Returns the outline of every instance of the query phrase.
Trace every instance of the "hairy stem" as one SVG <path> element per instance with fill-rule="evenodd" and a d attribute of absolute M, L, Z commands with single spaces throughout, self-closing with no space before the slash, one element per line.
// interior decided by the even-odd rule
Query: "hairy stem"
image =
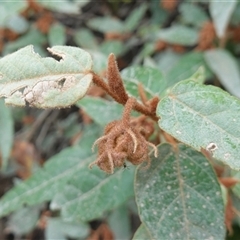
<path fill-rule="evenodd" d="M 117 102 L 123 105 L 125 105 L 127 101 L 125 99 L 123 100 L 119 99 L 119 95 L 118 97 L 113 91 L 111 91 L 108 85 L 100 76 L 93 72 L 91 72 L 93 75 L 93 81 L 97 86 L 101 88 Z M 139 112 L 145 115 L 150 117 L 151 118 L 156 121 L 158 120 L 158 117 L 156 115 L 155 111 L 151 111 L 148 107 L 141 104 L 137 102 L 137 99 L 136 102 L 133 107 L 134 110 Z"/>

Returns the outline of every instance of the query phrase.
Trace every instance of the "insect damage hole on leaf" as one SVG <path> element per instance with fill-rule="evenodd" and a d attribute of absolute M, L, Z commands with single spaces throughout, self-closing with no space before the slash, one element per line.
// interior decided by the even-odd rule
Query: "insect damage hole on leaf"
<path fill-rule="evenodd" d="M 64 60 L 65 55 L 61 53 L 56 53 L 54 50 L 53 52 L 51 48 L 47 48 L 48 52 L 50 53 L 50 57 L 54 58 L 55 60 L 59 62 Z"/>
<path fill-rule="evenodd" d="M 216 150 L 218 149 L 218 147 L 216 143 L 211 142 L 211 143 L 208 144 L 206 148 L 206 150 L 212 153 Z"/>
<path fill-rule="evenodd" d="M 21 49 L 0 59 L 0 97 L 4 97 L 6 104 L 17 106 L 24 106 L 28 105 L 32 107 L 43 108 L 54 108 L 69 107 L 84 96 L 91 85 L 92 79 L 92 75 L 91 71 L 92 67 L 92 59 L 90 54 L 79 48 L 66 46 L 55 46 L 47 50 L 53 55 L 50 57 L 42 57 L 33 50 L 33 46 L 28 46 Z M 9 70 L 10 66 L 14 66 L 22 70 L 17 73 Z"/>

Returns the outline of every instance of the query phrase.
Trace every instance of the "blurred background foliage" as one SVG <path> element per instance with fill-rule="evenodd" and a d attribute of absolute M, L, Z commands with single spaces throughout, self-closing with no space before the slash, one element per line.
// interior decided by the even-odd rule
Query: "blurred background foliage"
<path fill-rule="evenodd" d="M 121 0 L 113 1 L 107 0 L 99 2 L 88 0 L 61 0 L 61 2 L 36 0 L 22 0 L 17 2 L 5 1 L 0 2 L 0 52 L 1 56 L 11 53 L 24 46 L 32 44 L 37 52 L 42 56 L 48 56 L 45 48 L 55 45 L 64 45 L 77 46 L 90 52 L 94 60 L 94 71 L 105 77 L 105 72 L 108 54 L 112 53 L 116 54 L 120 70 L 126 68 L 123 72 L 123 78 L 129 78 L 134 86 L 134 76 L 131 76 L 131 67 L 137 66 L 139 78 L 145 73 L 140 67 L 146 67 L 159 77 L 163 76 L 169 88 L 179 81 L 190 77 L 198 70 L 200 66 L 204 66 L 207 84 L 212 84 L 220 87 L 240 98 L 240 74 L 239 70 L 240 42 L 240 5 L 237 1 L 225 2 L 181 0 L 153 0 L 147 1 Z M 103 91 L 93 86 L 89 92 L 88 96 L 71 108 L 50 110 L 40 110 L 28 108 L 8 108 L 0 101 L 0 145 L 2 165 L 0 191 L 1 196 L 8 190 L 31 176 L 50 158 L 69 146 L 85 146 L 86 151 L 91 151 L 91 144 L 101 132 L 105 124 L 121 116 L 122 107 L 110 101 Z M 59 215 L 57 211 L 53 211 L 55 205 L 61 204 L 62 196 L 55 196 L 50 206 L 49 202 L 45 204 L 41 203 L 30 207 L 25 207 L 2 219 L 0 223 L 0 239 L 130 239 L 140 224 L 136 206 L 130 189 L 129 195 L 120 206 L 109 211 L 97 219 L 81 222 L 67 222 Z M 239 218 L 236 218 L 232 230 L 231 221 L 228 230 L 233 233 L 227 239 L 240 239 Z M 102 180 L 106 177 L 103 173 L 97 173 L 98 178 Z M 82 142 L 83 137 L 89 141 Z M 98 110 L 101 116 L 95 115 Z M 124 169 L 126 173 L 132 170 Z"/>

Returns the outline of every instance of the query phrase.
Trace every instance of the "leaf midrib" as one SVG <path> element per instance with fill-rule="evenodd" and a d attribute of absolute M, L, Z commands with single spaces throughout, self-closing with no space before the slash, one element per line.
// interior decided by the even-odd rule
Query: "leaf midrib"
<path fill-rule="evenodd" d="M 187 108 L 190 109 L 189 114 L 190 112 L 192 116 L 194 112 L 195 113 L 197 113 L 194 115 L 197 115 L 201 117 L 203 119 L 205 119 L 215 127 L 225 134 L 227 134 L 231 136 L 238 141 L 240 141 L 240 139 L 237 137 L 228 132 L 224 129 L 217 125 L 209 118 L 206 118 L 209 116 L 203 115 L 195 110 L 196 109 L 192 108 L 185 103 L 180 100 L 177 98 L 169 96 L 172 100 L 173 103 L 175 99 L 175 102 L 177 102 L 181 105 L 182 105 Z M 176 114 L 173 115 L 175 115 L 175 119 L 179 119 L 176 116 Z"/>

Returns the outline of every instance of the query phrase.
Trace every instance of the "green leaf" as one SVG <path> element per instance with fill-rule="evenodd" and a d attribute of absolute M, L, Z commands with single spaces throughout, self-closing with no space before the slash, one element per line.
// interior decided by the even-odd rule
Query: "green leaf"
<path fill-rule="evenodd" d="M 231 16 L 237 4 L 237 1 L 235 0 L 227 1 L 221 0 L 217 0 L 219 1 L 210 1 L 209 9 L 210 11 L 211 17 L 212 17 L 216 32 L 219 38 L 225 37 L 224 36 L 225 32 L 229 22 Z"/>
<path fill-rule="evenodd" d="M 151 0 L 153 1 L 149 1 L 150 3 L 150 9 L 152 16 L 151 21 L 155 24 L 161 25 L 164 24 L 169 16 L 169 13 L 165 10 L 162 8 L 161 3 L 160 5 L 158 1 Z"/>
<path fill-rule="evenodd" d="M 120 41 L 116 40 L 107 40 L 109 41 L 104 41 L 101 45 L 99 50 L 104 54 L 108 56 L 111 52 L 112 53 L 116 56 L 123 55 L 127 49 L 124 44 Z"/>
<path fill-rule="evenodd" d="M 131 239 L 131 228 L 130 215 L 128 207 L 124 204 L 118 208 L 113 210 L 113 212 L 109 215 L 108 220 L 108 224 L 110 228 L 114 235 L 115 239 Z"/>
<path fill-rule="evenodd" d="M 190 77 L 202 66 L 204 66 L 205 69 L 207 69 L 206 65 L 204 61 L 203 54 L 198 52 L 193 52 L 183 56 L 171 69 L 167 74 L 166 76 L 167 80 L 167 84 L 169 88 L 170 87 L 182 80 Z"/>
<path fill-rule="evenodd" d="M 204 82 L 206 77 L 205 76 L 205 70 L 203 66 L 202 66 L 188 79 L 186 80 L 192 80 L 197 82 L 198 83 L 203 84 Z"/>
<path fill-rule="evenodd" d="M 102 171 L 97 168 L 90 169 L 88 168 L 89 164 L 95 160 L 96 160 L 96 156 L 94 154 L 93 156 L 89 158 L 84 161 L 84 166 L 86 167 L 83 167 L 79 170 L 77 174 L 73 175 L 66 183 L 62 188 L 61 191 L 57 192 L 53 198 L 50 205 L 50 209 L 54 211 L 58 210 L 62 210 L 63 206 L 67 203 L 85 194 L 87 194 L 94 188 L 98 185 L 105 179 L 106 179 L 106 174 Z M 71 221 L 75 221 L 77 219 L 71 219 Z"/>
<path fill-rule="evenodd" d="M 106 68 L 107 68 L 108 56 L 98 51 L 92 50 L 88 50 L 88 51 L 91 55 L 93 59 L 93 70 L 95 73 L 102 74 L 105 72 Z"/>
<path fill-rule="evenodd" d="M 130 15 L 129 15 L 125 21 L 124 26 L 125 24 L 125 31 L 131 32 L 135 30 L 139 24 L 140 21 L 143 17 L 147 9 L 147 5 L 143 3 L 142 4 L 132 11 Z"/>
<path fill-rule="evenodd" d="M 173 51 L 172 49 L 167 49 L 157 54 L 155 58 L 158 65 L 158 68 L 166 77 L 168 73 L 176 64 L 180 64 L 182 62 L 178 60 L 181 59 L 182 55 Z"/>
<path fill-rule="evenodd" d="M 85 222 L 86 221 L 90 221 L 98 218 L 102 216 L 105 212 L 113 209 L 123 204 L 123 203 L 134 195 L 133 190 L 134 169 L 133 167 L 127 171 L 120 170 L 117 172 L 98 182 L 98 184 L 94 186 L 89 190 L 80 195 L 76 195 L 76 197 L 69 200 L 62 204 L 61 213 L 64 219 L 69 221 L 76 220 Z M 87 173 L 83 176 L 79 176 L 79 180 L 83 178 L 87 182 L 92 183 L 88 178 L 89 174 Z M 83 183 L 78 183 L 81 184 L 83 187 Z"/>
<path fill-rule="evenodd" d="M 89 2 L 89 0 L 80 1 L 75 0 L 71 1 L 67 0 L 61 0 L 61 4 L 57 3 L 59 2 L 53 1 L 37 0 L 37 2 L 46 8 L 51 10 L 54 11 L 67 14 L 78 14 L 80 13 L 80 9 L 79 8 L 83 6 Z"/>
<path fill-rule="evenodd" d="M 140 83 L 143 85 L 144 89 L 148 96 L 149 97 L 151 97 L 162 94 L 166 87 L 166 82 L 164 77 L 162 73 L 158 70 L 150 67 L 144 66 L 145 67 L 139 66 L 133 66 L 131 67 L 125 68 L 121 73 L 122 79 L 123 77 L 124 84 L 129 94 L 136 97 L 139 97 L 138 86 Z"/>
<path fill-rule="evenodd" d="M 24 106 L 27 104 L 34 107 L 43 108 L 57 108 L 70 106 L 85 95 L 92 81 L 92 74 L 88 73 L 92 67 L 92 60 L 90 54 L 79 48 L 66 46 L 56 46 L 48 49 L 50 53 L 59 57 L 59 61 L 49 57 L 45 58 L 41 58 L 38 54 L 34 52 L 32 46 L 28 46 L 4 57 L 0 61 L 0 69 L 1 73 L 0 84 L 0 97 L 5 97 L 5 103 L 17 106 Z"/>
<path fill-rule="evenodd" d="M 9 191 L 4 195 L 0 201 L 0 216 L 6 215 L 13 211 L 21 208 L 25 204 L 30 205 L 34 205 L 52 199 L 56 193 L 61 192 L 64 185 L 70 179 L 82 169 L 86 170 L 86 160 L 89 155 L 89 149 L 85 150 L 79 147 L 71 147 L 64 150 L 58 154 L 48 160 L 43 169 L 36 172 L 32 177 L 27 180 L 22 182 Z"/>
<path fill-rule="evenodd" d="M 77 106 L 82 108 L 95 122 L 103 126 L 114 120 L 117 120 L 121 118 L 123 110 L 123 106 L 113 101 L 110 101 L 99 98 L 87 96 L 86 97 L 82 99 L 83 100 L 77 102 Z M 98 113 L 100 114 L 95 114 Z"/>
<path fill-rule="evenodd" d="M 4 100 L 0 100 L 0 145 L 1 166 L 1 168 L 4 170 L 6 168 L 8 159 L 10 154 L 13 142 L 14 129 L 14 125 L 10 109 L 7 107 L 5 105 L 3 101 Z"/>
<path fill-rule="evenodd" d="M 210 153 L 215 158 L 227 164 L 232 168 L 240 169 L 239 153 L 240 135 L 240 130 L 238 121 L 240 118 L 240 100 L 230 95 L 226 92 L 217 87 L 203 85 L 191 80 L 185 80 L 175 85 L 166 97 L 161 100 L 157 108 L 157 114 L 160 118 L 159 125 L 162 129 L 170 134 L 180 141 L 189 145 L 199 151 L 203 148 Z"/>
<path fill-rule="evenodd" d="M 198 32 L 196 29 L 184 26 L 178 25 L 176 25 L 169 28 L 163 29 L 161 29 L 157 36 L 159 37 L 157 38 L 171 44 L 178 44 L 186 46 L 191 46 L 197 44 L 198 40 Z"/>
<path fill-rule="evenodd" d="M 240 3 L 238 2 L 234 9 L 234 10 L 232 14 L 230 23 L 235 26 L 239 25 L 240 21 Z"/>
<path fill-rule="evenodd" d="M 48 34 L 49 44 L 50 46 L 59 45 L 64 45 L 66 42 L 66 36 L 65 29 L 64 25 L 63 25 L 59 23 L 54 23 L 50 28 Z"/>
<path fill-rule="evenodd" d="M 232 192 L 240 199 L 240 184 L 239 182 L 231 188 Z M 231 171 L 231 177 L 233 177 L 235 179 L 240 180 L 240 171 L 232 170 Z"/>
<path fill-rule="evenodd" d="M 179 8 L 182 18 L 183 22 L 187 24 L 191 24 L 197 27 L 202 27 L 203 23 L 209 21 L 209 19 L 206 13 L 205 12 L 199 5 L 191 3 L 185 3 L 187 2 L 180 4 Z"/>
<path fill-rule="evenodd" d="M 92 153 L 92 146 L 96 139 L 100 137 L 102 132 L 102 128 L 98 127 L 100 126 L 96 124 L 87 124 L 89 125 L 84 125 L 84 131 L 82 133 L 81 137 L 78 142 L 77 144 L 86 151 L 88 150 L 90 156 Z"/>
<path fill-rule="evenodd" d="M 223 85 L 230 93 L 240 98 L 240 74 L 239 67 L 235 58 L 227 51 L 223 49 L 215 49 L 205 52 L 205 57 L 206 61 L 213 72 L 216 74 Z"/>
<path fill-rule="evenodd" d="M 19 1 L 15 2 L 11 1 L 2 1 L 0 7 L 0 26 L 3 28 L 7 26 L 8 24 L 9 19 L 11 19 L 11 17 L 21 12 L 26 8 L 27 8 L 27 1 Z"/>
<path fill-rule="evenodd" d="M 150 239 L 148 240 L 152 239 L 152 238 L 146 227 L 142 224 L 141 224 L 135 233 L 132 240 L 143 240 Z"/>
<path fill-rule="evenodd" d="M 74 40 L 80 48 L 81 47 L 87 49 L 93 49 L 97 50 L 98 48 L 98 43 L 93 33 L 89 29 L 85 28 L 80 28 L 82 29 L 77 30 L 74 35 Z"/>
<path fill-rule="evenodd" d="M 46 239 L 51 240 L 67 240 L 70 238 L 79 239 L 79 238 L 83 239 L 87 238 L 90 232 L 90 230 L 89 226 L 85 223 L 84 223 L 64 222 L 61 218 L 49 218 L 47 221 L 47 225 L 45 235 Z"/>
<path fill-rule="evenodd" d="M 20 235 L 27 234 L 35 227 L 39 218 L 40 210 L 41 210 L 39 205 L 36 206 L 26 207 L 25 207 L 19 210 L 12 214 L 9 218 L 8 224 L 7 224 L 9 229 L 15 233 L 16 235 Z M 23 220 L 24 218 L 24 222 Z"/>
<path fill-rule="evenodd" d="M 26 32 L 29 26 L 29 22 L 23 17 L 17 14 L 13 15 L 8 19 L 8 20 L 5 25 L 5 27 L 10 29 L 15 32 L 20 34 L 25 32 L 25 30 Z"/>
<path fill-rule="evenodd" d="M 125 28 L 124 25 L 119 19 L 108 16 L 104 16 L 106 17 L 96 17 L 88 21 L 87 24 L 89 27 L 95 30 L 103 33 L 107 33 L 111 32 L 115 33 L 119 33 L 123 32 Z"/>
<path fill-rule="evenodd" d="M 144 58 L 143 62 L 143 66 L 145 67 L 149 67 L 158 69 L 157 63 L 156 63 L 154 59 L 149 56 L 148 56 Z"/>
<path fill-rule="evenodd" d="M 139 213 L 141 220 L 148 229 L 154 239 L 220 239 L 225 239 L 224 208 L 221 190 L 216 175 L 208 161 L 202 154 L 180 143 L 177 150 L 168 144 L 163 144 L 157 147 L 160 154 L 157 160 L 151 153 L 151 165 L 148 170 L 144 170 L 139 167 L 136 174 L 135 185 L 136 201 L 139 209 Z"/>
<path fill-rule="evenodd" d="M 134 64 L 137 65 L 137 64 L 139 65 L 140 63 L 144 58 L 149 56 L 154 53 L 156 49 L 155 48 L 155 43 L 149 42 L 147 42 L 142 49 L 134 58 Z"/>
<path fill-rule="evenodd" d="M 28 32 L 20 37 L 16 40 L 12 42 L 6 43 L 6 45 L 4 45 L 3 54 L 4 55 L 6 55 L 13 52 L 18 50 L 18 49 L 26 46 L 32 44 L 30 45 L 34 45 L 34 47 L 38 46 L 38 47 L 47 42 L 46 39 L 46 38 L 40 31 L 33 27 L 28 31 Z"/>

